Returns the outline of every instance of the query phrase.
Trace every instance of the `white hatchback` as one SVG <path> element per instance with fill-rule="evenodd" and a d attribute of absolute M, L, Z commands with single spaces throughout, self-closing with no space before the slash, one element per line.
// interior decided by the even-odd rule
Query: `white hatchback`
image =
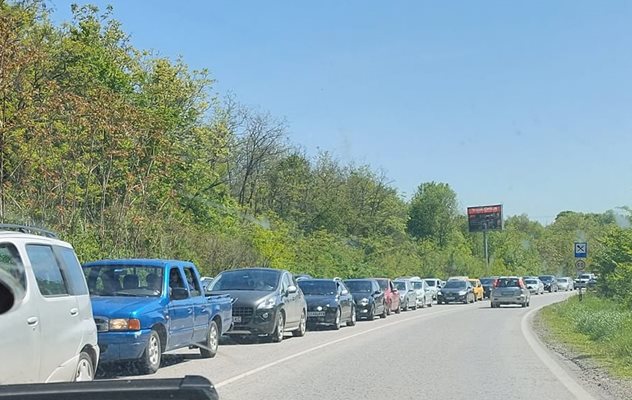
<path fill-rule="evenodd" d="M 0 225 L 0 277 L 16 296 L 10 309 L 0 316 L 0 352 L 3 360 L 0 364 L 0 384 L 63 382 L 93 380 L 99 356 L 96 326 L 93 317 L 86 281 L 76 255 L 71 245 L 56 238 L 49 232 L 33 228 L 8 225 Z M 9 231 L 16 228 L 22 232 Z"/>

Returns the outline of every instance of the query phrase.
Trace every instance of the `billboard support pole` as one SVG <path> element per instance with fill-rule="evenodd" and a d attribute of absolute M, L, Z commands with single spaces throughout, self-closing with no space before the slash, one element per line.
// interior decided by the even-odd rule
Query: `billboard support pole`
<path fill-rule="evenodd" d="M 488 234 L 487 223 L 484 223 L 483 227 L 484 227 L 483 233 L 484 239 L 484 250 L 486 269 L 486 274 L 489 275 L 489 260 L 488 239 Z"/>

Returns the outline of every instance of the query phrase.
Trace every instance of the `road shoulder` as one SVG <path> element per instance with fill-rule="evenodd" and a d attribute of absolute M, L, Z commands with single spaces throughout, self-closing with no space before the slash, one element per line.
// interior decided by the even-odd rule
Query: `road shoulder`
<path fill-rule="evenodd" d="M 629 399 L 632 392 L 632 382 L 614 377 L 604 368 L 591 358 L 574 350 L 569 346 L 556 340 L 548 327 L 544 322 L 540 310 L 534 316 L 531 323 L 532 330 L 546 347 L 565 368 L 571 372 L 582 385 L 592 394 L 597 398 L 609 400 L 624 399 Z"/>

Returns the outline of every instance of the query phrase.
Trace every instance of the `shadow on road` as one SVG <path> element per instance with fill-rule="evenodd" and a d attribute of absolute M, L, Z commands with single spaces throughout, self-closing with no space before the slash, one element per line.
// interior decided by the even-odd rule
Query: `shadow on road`
<path fill-rule="evenodd" d="M 128 363 L 124 364 L 113 364 L 99 365 L 96 375 L 96 379 L 111 379 L 129 376 L 141 376 L 146 374 L 141 373 L 137 366 L 133 363 Z M 193 360 L 201 359 L 201 354 L 163 354 L 161 359 L 160 368 L 162 368 L 179 364 Z"/>

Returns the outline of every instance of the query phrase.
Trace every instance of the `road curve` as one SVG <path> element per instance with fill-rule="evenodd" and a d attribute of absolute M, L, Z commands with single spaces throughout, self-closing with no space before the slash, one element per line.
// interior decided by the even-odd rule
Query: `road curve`
<path fill-rule="evenodd" d="M 216 359 L 200 359 L 196 350 L 191 350 L 165 355 L 161 369 L 151 378 L 176 377 L 195 374 L 205 376 L 215 384 L 222 400 L 289 398 L 303 399 L 418 399 L 424 397 L 440 399 L 558 399 L 593 399 L 571 375 L 553 360 L 529 332 L 528 321 L 534 308 L 562 300 L 566 293 L 532 296 L 531 308 L 509 307 L 490 309 L 488 301 L 467 305 L 436 305 L 431 308 L 407 312 L 371 322 L 358 322 L 357 326 L 334 331 L 327 330 L 310 332 L 303 338 L 287 338 L 281 344 L 263 343 L 239 345 L 223 342 Z"/>

